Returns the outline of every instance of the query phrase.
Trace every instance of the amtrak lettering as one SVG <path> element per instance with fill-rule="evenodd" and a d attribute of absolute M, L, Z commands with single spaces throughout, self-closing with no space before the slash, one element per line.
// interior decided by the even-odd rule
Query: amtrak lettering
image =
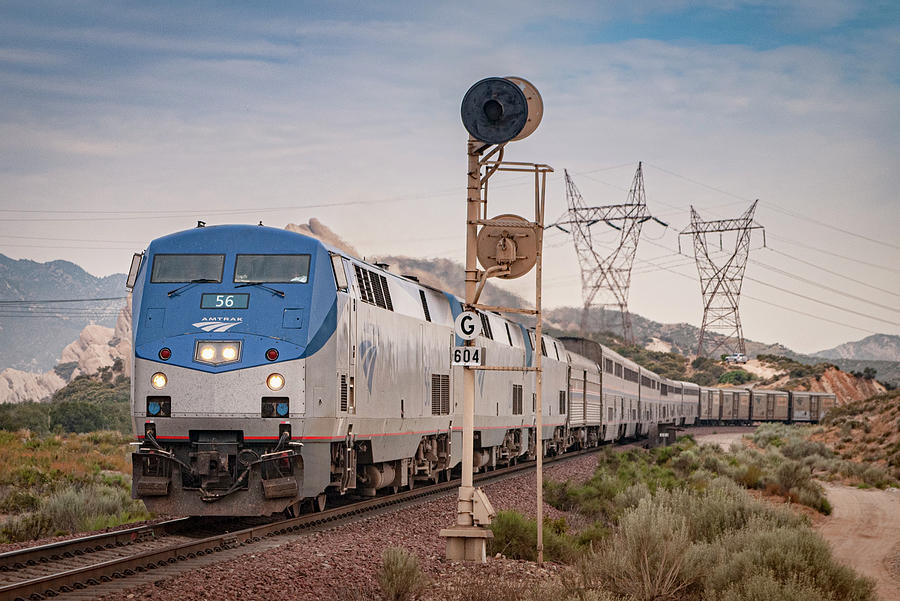
<path fill-rule="evenodd" d="M 191 324 L 195 327 L 207 332 L 216 332 L 218 333 L 225 332 L 244 320 L 240 317 L 218 317 L 203 317 L 201 321 Z"/>

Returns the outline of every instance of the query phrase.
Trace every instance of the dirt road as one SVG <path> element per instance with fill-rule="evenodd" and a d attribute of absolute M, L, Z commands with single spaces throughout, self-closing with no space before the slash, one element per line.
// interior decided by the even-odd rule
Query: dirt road
<path fill-rule="evenodd" d="M 722 449 L 726 451 L 730 450 L 731 444 L 740 442 L 745 434 L 752 434 L 755 428 L 751 427 L 733 426 L 721 426 L 719 427 L 706 427 L 697 429 L 698 431 L 694 436 L 698 444 L 718 444 Z M 711 432 L 709 433 L 700 433 L 702 432 Z"/>
<path fill-rule="evenodd" d="M 900 551 L 900 489 L 882 491 L 871 489 L 863 490 L 850 487 L 824 483 L 828 498 L 834 508 L 833 514 L 816 527 L 830 543 L 837 559 L 876 580 L 880 599 L 884 601 L 900 601 L 900 576 L 897 572 L 897 556 Z"/>

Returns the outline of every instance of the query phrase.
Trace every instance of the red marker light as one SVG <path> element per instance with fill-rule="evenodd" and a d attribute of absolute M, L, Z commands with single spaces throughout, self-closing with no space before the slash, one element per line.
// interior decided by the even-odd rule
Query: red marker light
<path fill-rule="evenodd" d="M 158 354 L 160 359 L 164 360 L 168 360 L 171 356 L 172 352 L 169 348 L 162 348 L 159 352 Z"/>
<path fill-rule="evenodd" d="M 271 348 L 266 351 L 266 356 L 267 360 L 271 361 L 275 361 L 279 357 L 279 353 L 276 349 L 272 348 Z"/>

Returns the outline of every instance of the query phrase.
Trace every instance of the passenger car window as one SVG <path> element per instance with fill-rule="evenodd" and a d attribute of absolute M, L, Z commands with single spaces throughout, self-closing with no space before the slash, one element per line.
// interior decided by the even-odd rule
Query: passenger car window
<path fill-rule="evenodd" d="M 216 283 L 222 282 L 224 255 L 201 254 L 159 254 L 154 257 L 151 273 L 151 283 L 177 283 L 201 280 Z"/>
<path fill-rule="evenodd" d="M 237 255 L 235 266 L 234 283 L 304 283 L 308 282 L 310 255 Z"/>

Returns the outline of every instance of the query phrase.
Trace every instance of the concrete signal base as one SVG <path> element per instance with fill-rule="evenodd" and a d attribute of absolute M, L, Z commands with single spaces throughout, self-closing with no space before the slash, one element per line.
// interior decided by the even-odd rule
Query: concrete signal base
<path fill-rule="evenodd" d="M 491 529 L 479 526 L 463 526 L 459 525 L 440 530 L 440 536 L 446 539 L 446 558 L 451 561 L 467 561 L 485 563 L 486 559 L 487 540 L 494 538 Z"/>

